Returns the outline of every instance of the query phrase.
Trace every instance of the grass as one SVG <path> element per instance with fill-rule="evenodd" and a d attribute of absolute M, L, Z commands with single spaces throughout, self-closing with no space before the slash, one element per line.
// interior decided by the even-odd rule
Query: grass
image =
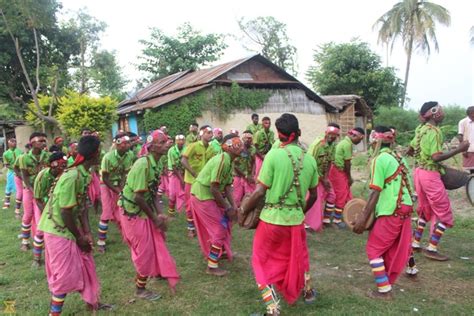
<path fill-rule="evenodd" d="M 416 283 L 402 275 L 394 288 L 396 299 L 389 303 L 372 300 L 366 297 L 367 291 L 375 287 L 365 253 L 366 233 L 361 236 L 345 231 L 327 230 L 323 233 L 308 234 L 308 242 L 311 258 L 311 270 L 314 284 L 321 295 L 314 305 L 305 305 L 301 300 L 293 308 L 283 304 L 283 313 L 297 315 L 313 315 L 320 314 L 345 315 L 366 314 L 375 315 L 424 314 L 470 314 L 474 309 L 472 298 L 474 294 L 474 234 L 474 220 L 466 216 L 452 229 L 448 230 L 441 243 L 442 250 L 453 259 L 445 263 L 434 262 L 417 255 L 420 274 Z M 178 295 L 171 297 L 165 280 L 154 280 L 149 283 L 150 288 L 163 294 L 162 299 L 152 303 L 133 299 L 134 285 L 134 271 L 128 248 L 121 243 L 116 226 L 110 225 L 108 254 L 95 254 L 97 270 L 102 286 L 102 301 L 116 305 L 115 313 L 122 315 L 136 314 L 145 315 L 245 315 L 264 311 L 255 283 L 250 264 L 253 232 L 234 227 L 233 234 L 233 248 L 238 254 L 234 262 L 222 264 L 231 272 L 228 277 L 217 279 L 204 273 L 206 263 L 199 250 L 197 240 L 187 240 L 184 215 L 180 215 L 171 223 L 168 235 L 168 246 L 177 263 L 182 278 L 177 288 Z M 0 261 L 6 264 L 0 266 L 0 301 L 15 300 L 17 315 L 46 315 L 49 307 L 49 294 L 44 271 L 30 268 L 32 253 L 20 253 L 18 235 L 20 222 L 14 218 L 13 209 L 1 211 L 0 224 Z M 67 297 L 63 315 L 79 315 L 86 314 L 84 306 L 78 294 L 72 294 Z M 91 222 L 97 225 L 98 215 L 92 213 Z M 0 183 L 1 193 L 4 186 Z"/>

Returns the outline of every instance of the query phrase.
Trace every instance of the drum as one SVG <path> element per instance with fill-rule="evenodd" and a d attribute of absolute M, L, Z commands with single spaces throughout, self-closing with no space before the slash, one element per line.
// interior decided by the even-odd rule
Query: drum
<path fill-rule="evenodd" d="M 466 185 L 466 194 L 468 199 L 472 206 L 473 205 L 474 207 L 474 176 L 471 176 L 469 179 L 467 184 Z"/>
<path fill-rule="evenodd" d="M 343 218 L 347 226 L 352 230 L 354 226 L 351 222 L 355 222 L 358 217 L 363 211 L 366 205 L 366 201 L 362 199 L 358 198 L 354 198 L 348 202 L 344 208 L 343 213 Z M 372 226 L 375 219 L 375 213 L 372 213 L 368 220 L 366 224 L 366 230 L 369 230 Z"/>
<path fill-rule="evenodd" d="M 261 199 L 257 205 L 255 209 L 248 211 L 248 213 L 244 216 L 240 211 L 238 215 L 239 217 L 239 222 L 240 226 L 246 229 L 256 229 L 257 226 L 259 221 L 259 217 L 262 210 L 264 206 L 264 199 Z M 241 206 L 240 210 L 242 210 L 242 208 L 245 208 L 250 195 L 245 195 L 241 202 Z"/>
<path fill-rule="evenodd" d="M 442 182 L 443 180 L 444 185 L 447 190 L 455 190 L 460 188 L 466 185 L 468 182 L 470 178 L 470 174 L 466 172 L 462 171 L 452 168 L 447 167 L 446 169 L 445 167 L 445 174 L 441 176 Z"/>

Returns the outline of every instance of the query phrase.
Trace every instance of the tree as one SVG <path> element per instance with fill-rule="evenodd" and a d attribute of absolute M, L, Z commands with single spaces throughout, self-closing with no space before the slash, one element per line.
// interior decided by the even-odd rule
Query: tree
<path fill-rule="evenodd" d="M 336 44 L 332 42 L 321 45 L 314 53 L 313 57 L 315 65 L 310 67 L 306 74 L 308 80 L 312 85 L 315 90 L 324 95 L 345 94 L 356 94 L 364 97 L 367 103 L 372 109 L 382 106 L 397 106 L 400 100 L 403 88 L 400 79 L 396 76 L 393 68 L 382 67 L 380 57 L 375 53 L 371 51 L 367 43 L 354 40 L 348 43 Z"/>
<path fill-rule="evenodd" d="M 124 87 L 129 82 L 125 79 L 121 68 L 118 64 L 114 51 L 111 52 L 106 50 L 93 52 L 92 61 L 90 71 L 90 75 L 94 86 L 93 90 L 97 92 L 101 96 L 110 96 L 118 100 L 121 100 L 125 98 Z"/>
<path fill-rule="evenodd" d="M 472 26 L 470 30 L 470 42 L 473 46 L 474 44 L 474 26 Z"/>
<path fill-rule="evenodd" d="M 296 47 L 290 44 L 290 41 L 287 35 L 286 24 L 283 23 L 270 16 L 258 17 L 254 19 L 246 21 L 242 17 L 238 22 L 239 27 L 246 37 L 251 42 L 251 46 L 244 46 L 247 50 L 258 52 L 280 67 L 296 75 L 297 71 L 296 55 L 297 51 Z M 252 46 L 256 46 L 256 48 L 252 48 Z"/>
<path fill-rule="evenodd" d="M 147 81 L 153 81 L 174 73 L 190 69 L 194 70 L 211 62 L 217 61 L 227 46 L 224 41 L 224 35 L 212 33 L 208 34 L 204 34 L 193 29 L 188 22 L 177 28 L 177 34 L 175 37 L 167 35 L 158 28 L 151 28 L 151 32 L 150 39 L 138 41 L 145 46 L 140 57 L 143 62 L 138 65 L 138 69 L 148 73 Z"/>
<path fill-rule="evenodd" d="M 108 133 L 111 128 L 113 123 L 116 119 L 116 107 L 118 103 L 117 101 L 109 97 L 95 98 L 91 97 L 86 94 L 82 94 L 72 91 L 67 91 L 66 95 L 59 98 L 58 103 L 58 120 L 62 125 L 69 136 L 75 138 L 80 137 L 81 129 L 86 126 L 103 134 Z"/>
<path fill-rule="evenodd" d="M 439 51 L 439 47 L 435 32 L 437 23 L 448 26 L 450 25 L 450 14 L 448 10 L 441 6 L 431 2 L 422 0 L 404 0 L 394 5 L 392 9 L 388 11 L 379 18 L 374 25 L 374 28 L 378 28 L 378 38 L 379 42 L 387 45 L 391 43 L 392 49 L 395 42 L 399 37 L 402 40 L 407 57 L 403 93 L 401 101 L 401 107 L 405 103 L 412 53 L 417 50 L 424 53 L 428 58 L 431 52 L 431 43 L 433 43 L 436 51 Z"/>

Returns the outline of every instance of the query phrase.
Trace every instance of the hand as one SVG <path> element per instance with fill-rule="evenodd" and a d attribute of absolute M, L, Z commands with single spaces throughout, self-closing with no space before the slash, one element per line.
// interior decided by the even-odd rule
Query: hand
<path fill-rule="evenodd" d="M 114 190 L 113 190 L 116 194 L 120 195 L 121 193 L 121 188 L 119 187 L 114 187 Z"/>
<path fill-rule="evenodd" d="M 458 150 L 461 152 L 466 152 L 470 146 L 470 145 L 469 141 L 465 140 L 466 141 L 461 142 L 458 147 Z"/>
<path fill-rule="evenodd" d="M 365 221 L 362 221 L 359 216 L 359 218 L 355 221 L 350 223 L 354 226 L 353 227 L 352 231 L 357 234 L 361 234 L 365 231 L 366 225 Z"/>
<path fill-rule="evenodd" d="M 468 153 L 466 152 L 468 151 L 462 153 L 462 155 L 463 157 L 468 158 Z"/>
<path fill-rule="evenodd" d="M 250 176 L 247 176 L 247 182 L 250 184 L 255 184 L 255 180 L 253 176 L 252 175 L 248 175 Z"/>
<path fill-rule="evenodd" d="M 90 242 L 89 241 L 85 236 L 80 236 L 76 241 L 76 243 L 82 252 L 89 253 L 92 251 L 92 247 Z"/>
<path fill-rule="evenodd" d="M 323 178 L 321 181 L 322 184 L 324 188 L 328 191 L 331 189 L 331 184 L 327 178 Z"/>
<path fill-rule="evenodd" d="M 238 217 L 237 209 L 235 208 L 230 208 L 230 209 L 226 211 L 226 213 L 229 219 L 233 222 L 237 221 Z"/>
<path fill-rule="evenodd" d="M 352 185 L 354 181 L 352 178 L 353 177 L 349 178 L 349 186 L 353 186 Z"/>
<path fill-rule="evenodd" d="M 154 218 L 153 223 L 156 229 L 160 230 L 164 232 L 167 230 L 167 226 L 168 218 L 165 216 L 161 214 L 158 215 L 158 216 Z"/>

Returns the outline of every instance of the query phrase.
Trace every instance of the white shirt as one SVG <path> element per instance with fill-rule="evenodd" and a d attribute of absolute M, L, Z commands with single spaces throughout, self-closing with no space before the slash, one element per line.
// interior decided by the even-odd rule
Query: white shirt
<path fill-rule="evenodd" d="M 463 136 L 463 140 L 467 140 L 470 142 L 470 146 L 468 150 L 468 152 L 474 152 L 474 121 L 470 120 L 470 118 L 466 117 L 459 122 L 458 127 L 458 134 L 462 134 Z"/>

